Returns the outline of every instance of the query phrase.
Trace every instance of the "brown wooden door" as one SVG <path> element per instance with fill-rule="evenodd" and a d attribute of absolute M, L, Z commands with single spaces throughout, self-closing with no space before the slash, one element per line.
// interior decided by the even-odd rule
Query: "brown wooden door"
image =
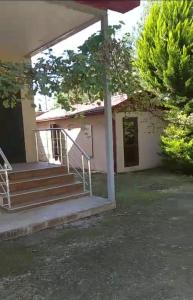
<path fill-rule="evenodd" d="M 124 156 L 124 166 L 127 167 L 135 166 L 139 164 L 139 154 L 138 135 L 138 119 L 136 118 L 129 118 L 125 117 L 124 119 L 123 117 L 123 136 Z"/>

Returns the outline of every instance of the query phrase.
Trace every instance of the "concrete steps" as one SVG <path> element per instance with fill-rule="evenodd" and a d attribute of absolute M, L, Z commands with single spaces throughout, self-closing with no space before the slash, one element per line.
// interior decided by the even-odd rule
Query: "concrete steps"
<path fill-rule="evenodd" d="M 61 174 L 53 176 L 39 177 L 31 179 L 15 181 L 10 181 L 10 191 L 13 192 L 22 191 L 30 189 L 33 189 L 41 187 L 48 187 L 53 185 L 54 184 L 58 185 L 62 183 L 66 183 L 65 184 L 74 182 L 74 174 L 70 173 L 72 174 Z"/>
<path fill-rule="evenodd" d="M 41 200 L 35 202 L 33 201 L 29 201 L 21 206 L 20 204 L 15 204 L 11 209 L 10 207 L 9 212 L 13 212 L 20 211 L 26 209 L 38 207 L 56 203 L 65 201 L 82 197 L 89 196 L 89 192 L 81 192 L 77 193 L 73 192 L 75 193 L 63 194 L 61 194 L 57 196 L 49 197 L 42 198 Z"/>
<path fill-rule="evenodd" d="M 32 208 L 37 206 L 41 206 L 55 203 L 59 201 L 66 200 L 86 196 L 89 194 L 83 190 L 83 184 L 75 179 L 75 174 L 71 173 L 68 174 L 65 167 L 58 166 L 56 167 L 51 167 L 39 169 L 26 170 L 11 172 L 9 173 L 10 189 L 11 208 L 8 208 L 6 204 L 7 199 L 3 197 L 4 208 L 11 212 L 23 209 Z"/>
<path fill-rule="evenodd" d="M 44 177 L 56 175 L 63 174 L 67 174 L 67 170 L 65 167 L 61 166 L 58 166 L 54 167 L 49 167 L 36 169 L 32 169 L 28 170 L 28 169 L 20 171 L 13 171 L 9 173 L 9 179 L 10 181 L 14 181 L 30 179 L 30 180 L 34 178 Z"/>

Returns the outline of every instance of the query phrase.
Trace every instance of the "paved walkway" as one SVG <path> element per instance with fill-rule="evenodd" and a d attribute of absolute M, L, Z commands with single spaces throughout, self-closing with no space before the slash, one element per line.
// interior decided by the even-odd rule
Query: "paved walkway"
<path fill-rule="evenodd" d="M 46 206 L 39 207 L 23 211 L 12 213 L 5 212 L 3 209 L 0 209 L 0 240 L 5 239 L 9 239 L 30 234 L 34 232 L 60 224 L 66 223 L 70 221 L 73 221 L 96 214 L 110 209 L 114 208 L 114 204 L 110 203 L 107 199 L 95 196 L 91 197 L 87 196 L 82 198 L 74 199 Z"/>

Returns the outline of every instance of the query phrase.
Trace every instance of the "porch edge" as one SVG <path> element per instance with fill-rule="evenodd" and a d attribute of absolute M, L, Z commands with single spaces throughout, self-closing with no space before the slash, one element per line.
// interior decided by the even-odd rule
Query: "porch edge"
<path fill-rule="evenodd" d="M 68 223 L 99 214 L 116 208 L 116 203 L 114 202 L 108 202 L 110 203 L 97 207 L 91 208 L 87 210 L 76 212 L 78 213 L 73 213 L 66 216 L 54 218 L 52 219 L 43 221 L 38 223 L 30 224 L 26 226 L 18 228 L 5 231 L 0 233 L 0 241 L 7 240 L 15 239 L 19 237 L 21 237 L 35 233 L 45 229 L 51 228 L 56 226 Z"/>

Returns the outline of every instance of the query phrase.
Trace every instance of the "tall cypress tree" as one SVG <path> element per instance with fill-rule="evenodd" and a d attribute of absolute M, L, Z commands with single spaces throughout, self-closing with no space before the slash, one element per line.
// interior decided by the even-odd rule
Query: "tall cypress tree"
<path fill-rule="evenodd" d="M 155 2 L 150 6 L 149 13 L 144 23 L 144 26 L 137 43 L 137 58 L 136 62 L 140 76 L 147 88 L 157 94 L 166 95 L 175 100 L 173 104 L 181 106 L 182 103 L 186 104 L 193 96 L 193 0 L 163 0 Z"/>
<path fill-rule="evenodd" d="M 141 80 L 147 89 L 152 91 L 159 96 L 161 103 L 169 109 L 165 115 L 167 119 L 168 125 L 161 139 L 161 145 L 164 160 L 167 162 L 167 166 L 187 172 L 193 173 L 193 0 L 161 0 L 153 3 L 150 7 L 137 43 L 137 57 L 136 62 Z"/>

